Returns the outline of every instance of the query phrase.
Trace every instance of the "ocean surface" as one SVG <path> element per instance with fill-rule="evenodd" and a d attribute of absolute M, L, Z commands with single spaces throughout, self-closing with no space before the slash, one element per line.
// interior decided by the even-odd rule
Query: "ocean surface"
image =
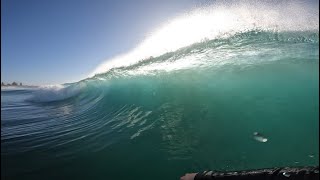
<path fill-rule="evenodd" d="M 314 166 L 319 165 L 319 30 L 315 28 L 298 29 L 292 26 L 276 29 L 269 29 L 262 25 L 256 24 L 251 28 L 204 39 L 162 54 L 141 59 L 124 66 L 114 67 L 79 82 L 33 88 L 1 88 L 1 179 L 56 179 L 119 179 L 178 179 L 185 173 L 206 170 L 219 170 L 224 171 L 279 167 Z"/>

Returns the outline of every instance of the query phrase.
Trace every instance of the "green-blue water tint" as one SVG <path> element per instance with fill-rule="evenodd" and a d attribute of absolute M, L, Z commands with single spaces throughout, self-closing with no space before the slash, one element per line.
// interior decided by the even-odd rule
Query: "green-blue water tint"
<path fill-rule="evenodd" d="M 229 38 L 202 42 L 128 67 L 118 68 L 74 84 L 44 89 L 1 90 L 1 164 L 2 176 L 6 179 L 163 179 L 177 179 L 185 173 L 211 169 L 216 170 L 238 170 L 264 168 L 283 166 L 304 166 L 319 165 L 319 40 L 318 32 L 291 32 L 279 33 L 254 31 L 239 34 Z M 254 131 L 262 134 L 269 140 L 264 143 L 254 139 Z"/>

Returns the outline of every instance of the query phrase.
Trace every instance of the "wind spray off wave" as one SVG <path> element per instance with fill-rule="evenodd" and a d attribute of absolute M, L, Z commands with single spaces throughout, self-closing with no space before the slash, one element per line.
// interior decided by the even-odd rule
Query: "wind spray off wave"
<path fill-rule="evenodd" d="M 183 47 L 206 40 L 210 40 L 220 38 L 226 38 L 236 34 L 254 30 L 270 31 L 274 32 L 295 31 L 318 31 L 319 23 L 319 13 L 317 9 L 302 1 L 281 1 L 277 2 L 253 1 L 241 1 L 228 3 L 224 2 L 217 3 L 212 6 L 198 9 L 169 21 L 156 29 L 147 36 L 145 40 L 134 49 L 127 53 L 108 60 L 96 68 L 96 69 L 90 76 L 101 73 L 113 68 L 131 65 L 150 57 L 157 57 L 167 52 L 171 52 Z"/>

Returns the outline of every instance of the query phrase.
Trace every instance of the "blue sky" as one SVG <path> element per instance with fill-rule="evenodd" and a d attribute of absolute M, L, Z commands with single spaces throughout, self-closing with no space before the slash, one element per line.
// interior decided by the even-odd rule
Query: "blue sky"
<path fill-rule="evenodd" d="M 177 1 L 169 0 L 116 0 L 112 1 L 104 0 L 1 0 L 1 81 L 6 83 L 16 81 L 26 84 L 32 84 L 36 85 L 45 84 L 52 84 L 77 81 L 83 79 L 89 74 L 101 63 L 114 56 L 128 51 L 133 48 L 144 38 L 146 34 L 165 21 L 190 10 L 204 3 L 209 3 L 204 0 L 200 1 L 192 0 L 181 0 Z"/>

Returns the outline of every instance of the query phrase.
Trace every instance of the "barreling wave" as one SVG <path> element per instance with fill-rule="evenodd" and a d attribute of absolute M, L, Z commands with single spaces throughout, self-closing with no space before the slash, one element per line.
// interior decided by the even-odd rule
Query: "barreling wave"
<path fill-rule="evenodd" d="M 32 90 L 27 100 L 32 102 L 31 107 L 36 109 L 31 114 L 27 111 L 23 111 L 25 122 L 4 121 L 4 130 L 1 134 L 3 143 L 7 148 L 6 153 L 25 152 L 37 147 L 50 147 L 50 149 L 60 149 L 71 144 L 77 146 L 84 142 L 89 146 L 79 148 L 79 152 L 84 149 L 98 151 L 118 141 L 122 138 L 135 139 L 154 128 L 160 128 L 164 139 L 168 139 L 166 146 L 174 159 L 189 158 L 187 151 L 193 151 L 196 144 L 190 144 L 187 140 L 177 136 L 174 129 L 187 122 L 186 114 L 200 118 L 206 119 L 205 114 L 218 111 L 225 112 L 229 109 L 240 104 L 246 104 L 254 109 L 257 104 L 262 103 L 281 110 L 289 103 L 293 104 L 297 101 L 316 103 L 313 91 L 318 90 L 319 36 L 318 31 L 268 31 L 257 29 L 248 31 L 237 33 L 231 36 L 202 41 L 159 56 L 141 60 L 131 65 L 112 68 L 108 71 L 80 81 L 75 83 L 52 86 L 45 86 Z M 21 148 L 11 147 L 9 142 L 21 141 L 23 136 L 25 145 Z M 103 139 L 107 136 L 113 136 L 112 140 L 99 144 L 94 142 Z M 6 115 L 6 120 L 14 120 L 16 111 Z M 73 150 L 58 155 L 64 156 L 77 153 Z M 176 150 L 179 143 L 182 147 L 185 151 Z M 319 105 L 305 104 L 311 109 Z M 270 97 L 261 100 L 261 95 Z M 8 105 L 5 109 L 10 109 L 13 105 Z M 241 113 L 241 106 L 238 110 L 232 110 Z M 188 111 L 189 108 L 193 109 L 191 115 Z M 233 101 L 233 97 L 237 97 L 237 101 Z M 22 109 L 25 105 L 19 105 Z M 249 111 L 243 108 L 243 112 Z M 248 116 L 243 118 L 252 118 Z"/>

